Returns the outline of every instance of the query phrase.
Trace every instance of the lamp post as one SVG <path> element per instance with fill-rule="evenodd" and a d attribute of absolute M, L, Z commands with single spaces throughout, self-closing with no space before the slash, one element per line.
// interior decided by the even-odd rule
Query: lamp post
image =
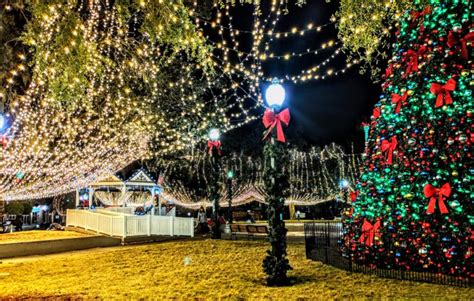
<path fill-rule="evenodd" d="M 291 269 L 287 256 L 286 247 L 287 249 L 286 238 L 287 229 L 283 220 L 284 204 L 285 198 L 284 191 L 288 186 L 288 181 L 287 176 L 283 174 L 282 167 L 286 155 L 284 144 L 285 140 L 281 123 L 288 125 L 290 117 L 288 108 L 280 112 L 279 111 L 285 99 L 285 90 L 276 78 L 265 92 L 265 97 L 268 107 L 264 114 L 263 121 L 264 125 L 268 129 L 264 137 L 270 137 L 264 148 L 265 161 L 271 163 L 266 165 L 265 170 L 265 188 L 267 195 L 267 199 L 269 206 L 268 214 L 269 234 L 269 241 L 272 246 L 263 262 L 264 271 L 267 275 L 267 284 L 271 286 L 279 286 L 288 284 L 287 271 Z M 274 132 L 276 132 L 276 140 L 275 138 Z"/>
<path fill-rule="evenodd" d="M 209 131 L 208 136 L 208 152 L 210 156 L 211 173 L 210 194 L 210 200 L 212 201 L 213 205 L 212 219 L 214 226 L 212 230 L 212 238 L 217 239 L 221 238 L 220 226 L 219 221 L 219 211 L 220 207 L 219 204 L 220 194 L 219 190 L 220 186 L 219 184 L 220 168 L 220 158 L 221 152 L 220 148 L 221 144 L 220 140 L 220 131 L 214 128 Z"/>
<path fill-rule="evenodd" d="M 349 181 L 345 179 L 341 179 L 339 183 L 339 188 L 341 189 L 342 195 L 342 199 L 343 203 L 342 205 L 341 212 L 346 208 L 348 201 L 348 194 L 349 186 Z"/>
<path fill-rule="evenodd" d="M 227 180 L 228 206 L 228 220 L 230 225 L 233 221 L 232 210 L 232 200 L 233 194 L 232 187 L 232 183 L 234 175 L 233 171 L 231 170 L 230 169 L 227 173 Z"/>

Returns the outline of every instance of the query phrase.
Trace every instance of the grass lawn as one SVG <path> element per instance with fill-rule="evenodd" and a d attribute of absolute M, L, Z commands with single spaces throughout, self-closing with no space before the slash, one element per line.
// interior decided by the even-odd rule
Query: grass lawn
<path fill-rule="evenodd" d="M 130 299 L 142 298 L 167 299 L 185 299 L 204 298 L 213 300 L 218 298 L 243 299 L 267 299 L 292 300 L 304 298 L 322 300 L 356 298 L 396 299 L 405 298 L 431 300 L 447 299 L 460 300 L 470 300 L 474 295 L 474 289 L 460 288 L 383 279 L 361 274 L 351 274 L 323 264 L 306 260 L 304 253 L 304 244 L 289 244 L 290 261 L 294 269 L 290 274 L 294 286 L 276 288 L 266 287 L 261 264 L 267 245 L 261 242 L 196 240 L 184 241 L 98 249 L 44 256 L 4 260 L 0 265 L 0 299 L 11 297 L 87 297 Z"/>
<path fill-rule="evenodd" d="M 0 234 L 0 244 L 23 242 L 43 240 L 48 240 L 79 237 L 87 236 L 87 235 L 72 231 L 58 231 L 36 230 L 32 231 L 24 231 L 2 234 Z"/>

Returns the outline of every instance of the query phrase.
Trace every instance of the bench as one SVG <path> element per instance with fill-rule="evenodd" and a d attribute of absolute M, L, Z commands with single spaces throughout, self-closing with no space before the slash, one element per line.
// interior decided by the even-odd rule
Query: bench
<path fill-rule="evenodd" d="M 247 238 L 250 239 L 250 238 L 254 239 L 254 234 L 268 234 L 268 227 L 265 225 L 254 225 L 236 224 L 232 224 L 230 225 L 231 233 L 231 239 L 233 239 L 237 240 L 237 233 L 247 234 Z"/>

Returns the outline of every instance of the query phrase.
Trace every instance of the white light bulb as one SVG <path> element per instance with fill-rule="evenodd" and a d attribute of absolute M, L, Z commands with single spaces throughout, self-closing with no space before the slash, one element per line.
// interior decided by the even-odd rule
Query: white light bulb
<path fill-rule="evenodd" d="M 277 79 L 273 79 L 272 84 L 266 89 L 265 96 L 267 103 L 270 107 L 279 107 L 283 104 L 286 95 L 285 90 L 282 85 L 281 85 Z"/>
<path fill-rule="evenodd" d="M 209 135 L 208 135 L 210 140 L 212 141 L 216 141 L 219 140 L 220 136 L 220 132 L 219 130 L 214 128 L 209 131 Z"/>

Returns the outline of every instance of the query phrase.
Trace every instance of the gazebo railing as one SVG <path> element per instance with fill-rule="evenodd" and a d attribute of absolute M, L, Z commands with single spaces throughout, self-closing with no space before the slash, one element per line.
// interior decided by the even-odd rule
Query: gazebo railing
<path fill-rule="evenodd" d="M 162 236 L 194 236 L 194 218 L 188 218 L 169 216 L 160 216 L 150 215 L 138 216 L 123 214 L 109 214 L 102 211 L 97 212 L 86 210 L 67 210 L 67 226 L 83 228 L 83 229 L 106 235 L 122 237 L 159 235 Z"/>

